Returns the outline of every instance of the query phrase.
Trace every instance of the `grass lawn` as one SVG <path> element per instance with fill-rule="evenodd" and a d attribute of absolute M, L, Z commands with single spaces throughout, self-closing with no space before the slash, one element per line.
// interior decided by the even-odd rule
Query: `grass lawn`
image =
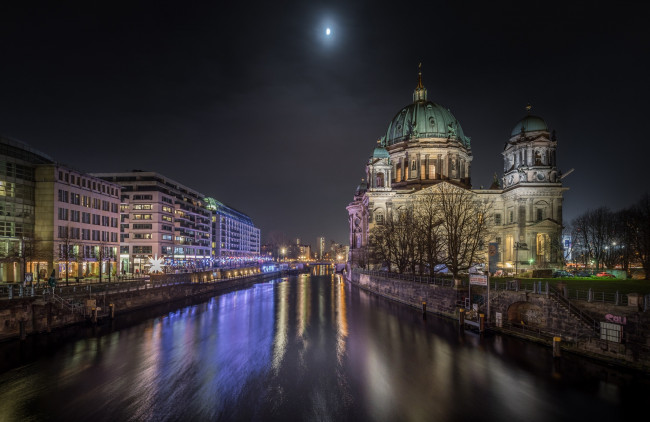
<path fill-rule="evenodd" d="M 638 293 L 643 295 L 650 294 L 650 280 L 643 280 L 629 279 L 625 280 L 617 279 L 607 279 L 585 278 L 580 277 L 574 278 L 552 278 L 548 279 L 538 278 L 523 278 L 519 278 L 522 284 L 528 284 L 534 282 L 542 281 L 542 286 L 548 281 L 550 286 L 557 287 L 557 283 L 567 283 L 567 287 L 572 290 L 580 290 L 587 291 L 591 288 L 593 292 L 616 293 L 617 290 L 620 294 L 634 293 Z M 507 278 L 492 278 L 499 283 L 508 280 L 514 279 L 509 277 Z"/>

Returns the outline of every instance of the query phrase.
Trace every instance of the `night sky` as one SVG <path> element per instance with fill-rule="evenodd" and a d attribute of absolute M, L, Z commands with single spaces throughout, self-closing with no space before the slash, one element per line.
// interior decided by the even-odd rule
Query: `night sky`
<path fill-rule="evenodd" d="M 586 210 L 606 205 L 615 211 L 636 202 L 649 186 L 648 102 L 650 97 L 648 64 L 650 37 L 643 2 L 565 1 L 463 2 L 347 1 L 159 2 L 2 2 L 0 15 L 0 134 L 22 141 L 65 164 L 84 172 L 156 171 L 248 214 L 262 231 L 263 243 L 273 233 L 316 245 L 316 236 L 348 244 L 347 207 L 364 173 L 364 165 L 395 114 L 411 101 L 420 61 L 429 99 L 450 109 L 472 141 L 473 156 L 472 181 L 475 188 L 490 186 L 494 172 L 502 174 L 501 150 L 528 102 L 558 135 L 558 164 L 563 173 L 576 169 L 565 178 L 565 224 Z"/>

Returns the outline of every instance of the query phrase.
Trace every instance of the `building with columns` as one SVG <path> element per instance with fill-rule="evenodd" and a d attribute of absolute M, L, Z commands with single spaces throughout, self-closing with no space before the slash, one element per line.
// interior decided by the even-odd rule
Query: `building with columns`
<path fill-rule="evenodd" d="M 438 184 L 447 183 L 466 189 L 490 204 L 491 238 L 485 242 L 498 244 L 499 258 L 498 267 L 508 272 L 533 268 L 555 268 L 561 265 L 562 200 L 564 191 L 569 189 L 562 186 L 562 176 L 556 165 L 557 141 L 542 118 L 528 113 L 514 126 L 502 152 L 504 165 L 502 178 L 495 180 L 489 189 L 471 189 L 471 165 L 473 158 L 470 137 L 465 135 L 458 121 L 447 108 L 428 100 L 420 71 L 412 103 L 402 108 L 389 123 L 386 133 L 379 141 L 366 165 L 366 177 L 357 188 L 353 200 L 348 206 L 350 238 L 349 260 L 352 266 L 366 264 L 370 231 L 377 225 L 381 225 L 394 210 L 411 207 L 418 196 L 434 190 Z"/>

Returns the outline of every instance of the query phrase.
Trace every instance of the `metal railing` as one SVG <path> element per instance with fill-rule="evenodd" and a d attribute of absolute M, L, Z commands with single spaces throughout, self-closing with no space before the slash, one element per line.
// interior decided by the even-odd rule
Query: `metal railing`
<path fill-rule="evenodd" d="M 549 294 L 557 301 L 567 308 L 571 314 L 578 318 L 582 322 L 587 326 L 591 328 L 595 334 L 599 334 L 600 330 L 600 323 L 593 318 L 575 305 L 559 291 L 557 289 L 550 287 L 549 290 Z"/>
<path fill-rule="evenodd" d="M 433 277 L 413 274 L 411 273 L 398 273 L 383 271 L 379 271 L 365 270 L 356 268 L 352 270 L 361 274 L 371 275 L 378 277 L 416 282 L 416 283 L 431 284 L 446 287 L 455 287 L 455 282 L 453 278 L 439 277 Z M 461 282 L 461 286 L 467 286 L 467 281 L 463 280 Z"/>

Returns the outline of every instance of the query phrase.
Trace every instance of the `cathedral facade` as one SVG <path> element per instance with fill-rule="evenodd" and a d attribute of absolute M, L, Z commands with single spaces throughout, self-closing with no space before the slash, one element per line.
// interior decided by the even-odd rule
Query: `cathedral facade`
<path fill-rule="evenodd" d="M 507 273 L 519 272 L 534 268 L 557 268 L 561 266 L 562 253 L 559 247 L 562 229 L 562 206 L 563 192 L 569 188 L 562 187 L 562 176 L 556 165 L 556 152 L 557 142 L 543 119 L 529 113 L 514 126 L 502 152 L 504 165 L 502 177 L 494 181 L 489 189 L 471 189 L 471 166 L 473 158 L 470 138 L 466 136 L 457 120 L 447 108 L 428 100 L 420 71 L 412 103 L 402 108 L 390 122 L 385 136 L 380 139 L 366 166 L 366 177 L 357 188 L 352 202 L 348 205 L 350 237 L 350 250 L 349 261 L 351 266 L 366 266 L 368 262 L 368 243 L 371 230 L 393 216 L 397 210 L 412 207 L 418 196 L 434 190 L 444 182 L 470 191 L 480 200 L 490 204 L 490 238 L 485 240 L 485 244 L 497 244 L 496 267 Z"/>

